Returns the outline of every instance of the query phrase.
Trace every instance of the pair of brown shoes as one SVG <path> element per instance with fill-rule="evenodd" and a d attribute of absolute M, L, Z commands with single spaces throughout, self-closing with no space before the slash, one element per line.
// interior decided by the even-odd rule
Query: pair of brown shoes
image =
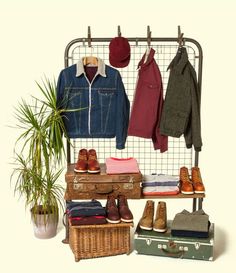
<path fill-rule="evenodd" d="M 75 165 L 74 171 L 79 173 L 83 173 L 87 172 L 92 173 L 99 173 L 100 171 L 100 167 L 99 163 L 97 159 L 97 155 L 95 150 L 93 149 L 88 150 L 86 149 L 82 149 L 79 151 L 77 163 Z"/>
<path fill-rule="evenodd" d="M 198 167 L 194 167 L 192 168 L 191 177 L 191 181 L 190 179 L 188 170 L 186 167 L 182 167 L 181 169 L 180 167 L 180 189 L 181 193 L 185 194 L 204 193 L 205 193 L 205 188 L 203 184 L 200 172 L 200 170 Z"/>
<path fill-rule="evenodd" d="M 113 195 L 109 195 L 107 199 L 106 208 L 107 218 L 106 218 L 109 223 L 113 223 L 115 224 L 120 222 L 121 221 L 126 222 L 128 223 L 133 222 L 133 216 L 128 206 L 128 203 L 126 197 L 123 195 L 119 195 L 117 199 L 117 205 L 116 202 L 115 198 Z"/>
<path fill-rule="evenodd" d="M 157 232 L 165 232 L 167 229 L 167 216 L 166 203 L 164 202 L 158 202 L 157 211 L 156 209 L 156 214 L 154 222 L 153 223 L 154 211 L 154 201 L 150 200 L 149 199 L 146 203 L 145 208 L 143 212 L 142 218 L 140 219 L 139 224 L 140 228 L 146 230 L 152 230 L 152 229 Z"/>

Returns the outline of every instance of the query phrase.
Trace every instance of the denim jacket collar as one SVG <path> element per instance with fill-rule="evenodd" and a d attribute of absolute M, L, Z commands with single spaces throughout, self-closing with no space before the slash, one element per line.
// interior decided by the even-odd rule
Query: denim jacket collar
<path fill-rule="evenodd" d="M 106 77 L 105 66 L 105 64 L 103 60 L 99 58 L 97 58 L 98 60 L 98 67 L 96 75 L 98 75 L 98 74 L 102 76 L 102 77 Z M 76 65 L 76 77 L 78 77 L 82 74 L 86 75 L 85 74 L 85 72 L 83 62 L 83 58 L 79 60 Z"/>

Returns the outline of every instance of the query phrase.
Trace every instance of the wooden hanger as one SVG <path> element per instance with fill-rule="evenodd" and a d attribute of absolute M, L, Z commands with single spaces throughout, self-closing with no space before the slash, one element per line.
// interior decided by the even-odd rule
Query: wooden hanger
<path fill-rule="evenodd" d="M 98 59 L 96 57 L 92 56 L 86 56 L 88 57 L 84 57 L 83 60 L 83 64 L 84 66 L 89 65 L 98 66 Z"/>

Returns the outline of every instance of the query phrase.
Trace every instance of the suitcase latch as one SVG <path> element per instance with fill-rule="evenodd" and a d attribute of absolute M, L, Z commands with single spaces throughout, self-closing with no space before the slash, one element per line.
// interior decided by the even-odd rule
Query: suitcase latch
<path fill-rule="evenodd" d="M 82 179 L 83 182 L 84 178 L 77 178 L 77 176 L 74 176 L 73 183 L 73 189 L 76 190 L 81 190 L 79 191 L 83 190 L 83 183 L 80 183 Z"/>
<path fill-rule="evenodd" d="M 149 247 L 151 245 L 152 241 L 151 239 L 146 239 L 146 243 Z"/>
<path fill-rule="evenodd" d="M 124 183 L 123 186 L 124 189 L 129 190 L 133 189 L 133 184 L 131 183 Z"/>
<path fill-rule="evenodd" d="M 197 251 L 200 247 L 200 244 L 201 243 L 197 242 L 195 244 L 195 248 Z"/>
<path fill-rule="evenodd" d="M 79 182 L 73 184 L 73 189 L 76 190 L 80 190 L 80 192 L 83 188 L 83 184 L 81 183 L 77 183 Z"/>

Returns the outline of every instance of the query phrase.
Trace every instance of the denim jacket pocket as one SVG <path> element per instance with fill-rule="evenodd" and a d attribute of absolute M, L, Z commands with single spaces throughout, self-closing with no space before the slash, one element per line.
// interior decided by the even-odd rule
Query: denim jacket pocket
<path fill-rule="evenodd" d="M 86 103 L 85 94 L 86 90 L 83 89 L 85 88 L 66 88 L 65 91 L 65 109 L 67 110 L 64 115 L 66 118 L 66 123 L 68 124 L 68 128 L 71 128 L 71 130 L 80 133 L 83 127 L 86 123 L 86 119 L 85 121 L 86 115 L 85 110 L 81 110 L 79 109 L 88 107 L 88 103 Z M 73 123 L 73 128 L 72 126 Z"/>
<path fill-rule="evenodd" d="M 99 89 L 98 92 L 99 104 L 101 111 L 100 113 L 101 117 L 101 132 L 104 133 L 111 133 L 111 131 L 116 130 L 112 128 L 108 128 L 108 122 L 110 125 L 110 127 L 114 127 L 114 121 L 109 121 L 109 119 L 112 115 L 111 114 L 112 109 L 114 112 L 115 104 L 115 89 L 109 88 L 105 89 Z"/>
<path fill-rule="evenodd" d="M 82 107 L 86 107 L 87 106 L 83 105 L 83 94 L 84 90 L 79 88 L 66 88 L 65 91 L 65 108 L 69 110 L 77 109 Z"/>

